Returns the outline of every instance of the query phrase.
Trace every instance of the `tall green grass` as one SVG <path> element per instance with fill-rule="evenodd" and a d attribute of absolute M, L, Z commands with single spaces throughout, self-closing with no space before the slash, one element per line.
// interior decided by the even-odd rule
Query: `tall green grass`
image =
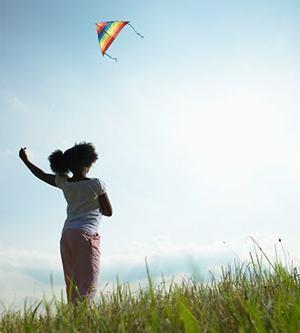
<path fill-rule="evenodd" d="M 259 247 L 259 253 L 250 254 L 250 261 L 243 263 L 236 261 L 233 265 L 223 268 L 221 274 L 218 278 L 212 276 L 209 282 L 202 282 L 190 277 L 186 277 L 180 282 L 166 283 L 163 278 L 157 284 L 152 281 L 147 264 L 146 269 L 148 276 L 148 286 L 133 292 L 129 284 L 118 284 L 112 292 L 101 292 L 95 304 L 90 305 L 84 301 L 74 307 L 54 297 L 49 301 L 44 300 L 29 306 L 25 304 L 23 310 L 4 310 L 0 320 L 0 333 L 13 332 L 43 332 L 63 333 L 70 332 L 118 332 L 122 333 L 149 332 L 186 332 L 190 333 L 199 332 L 262 332 L 300 332 L 300 277 L 296 268 L 291 265 L 283 265 L 278 261 L 272 262 Z"/>

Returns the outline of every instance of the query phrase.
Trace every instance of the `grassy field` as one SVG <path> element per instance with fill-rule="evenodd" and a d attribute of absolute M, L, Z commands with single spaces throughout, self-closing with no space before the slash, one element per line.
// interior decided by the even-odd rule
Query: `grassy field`
<path fill-rule="evenodd" d="M 27 306 L 21 311 L 4 310 L 0 320 L 0 333 L 37 332 L 82 332 L 86 333 L 93 332 L 164 332 L 231 332 L 289 332 L 293 333 L 300 332 L 300 277 L 296 268 L 292 264 L 288 267 L 277 262 L 273 263 L 265 256 L 266 265 L 262 261 L 262 257 L 255 254 L 250 256 L 249 263 L 237 263 L 222 269 L 222 274 L 218 279 L 212 278 L 208 283 L 200 282 L 192 278 L 186 278 L 180 283 L 166 283 L 163 279 L 158 283 L 154 284 L 146 267 L 149 281 L 148 286 L 137 291 L 133 292 L 128 284 L 118 284 L 114 291 L 102 293 L 93 306 L 83 303 L 74 308 L 54 298 L 50 301 L 41 300 L 38 304 Z"/>

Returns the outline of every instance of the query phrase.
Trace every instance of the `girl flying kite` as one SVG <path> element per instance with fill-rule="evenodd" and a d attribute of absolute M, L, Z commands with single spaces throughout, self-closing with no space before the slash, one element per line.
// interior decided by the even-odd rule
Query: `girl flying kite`
<path fill-rule="evenodd" d="M 98 178 L 88 178 L 87 174 L 91 167 L 98 157 L 94 147 L 91 143 L 82 142 L 63 152 L 59 150 L 54 151 L 49 157 L 50 167 L 55 174 L 48 174 L 30 162 L 26 152 L 26 148 L 21 148 L 19 152 L 19 156 L 32 173 L 38 178 L 43 181 L 62 190 L 67 203 L 67 216 L 62 231 L 60 242 L 60 249 L 63 268 L 66 286 L 67 298 L 68 302 L 75 304 L 80 300 L 93 301 L 97 290 L 97 284 L 99 269 L 100 249 L 99 251 L 100 238 L 98 231 L 98 226 L 102 215 L 108 216 L 112 216 L 112 207 L 106 191 L 106 187 L 104 182 Z M 72 177 L 67 176 L 70 171 L 72 173 Z"/>

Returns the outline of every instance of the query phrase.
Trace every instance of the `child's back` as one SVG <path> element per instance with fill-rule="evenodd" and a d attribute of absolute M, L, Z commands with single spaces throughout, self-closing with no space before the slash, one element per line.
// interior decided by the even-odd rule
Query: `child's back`
<path fill-rule="evenodd" d="M 99 269 L 100 249 L 99 251 L 100 238 L 98 231 L 98 226 L 102 215 L 112 216 L 112 208 L 106 190 L 105 182 L 97 178 L 87 178 L 86 176 L 92 165 L 97 159 L 97 154 L 92 143 L 81 143 L 76 145 L 64 152 L 57 150 L 49 156 L 50 166 L 56 175 L 46 173 L 29 161 L 26 153 L 25 148 L 20 149 L 19 156 L 34 175 L 43 181 L 62 190 L 67 202 L 67 217 L 63 226 L 60 244 L 60 248 L 65 278 L 68 302 L 76 303 L 78 299 L 85 298 L 92 301 L 96 292 Z M 70 170 L 73 175 L 70 179 L 67 174 Z"/>

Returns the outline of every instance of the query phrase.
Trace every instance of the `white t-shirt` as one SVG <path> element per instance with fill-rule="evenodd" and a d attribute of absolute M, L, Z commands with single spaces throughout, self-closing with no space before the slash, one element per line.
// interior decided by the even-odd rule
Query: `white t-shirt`
<path fill-rule="evenodd" d="M 102 214 L 100 210 L 99 195 L 106 193 L 106 186 L 104 182 L 97 178 L 93 178 L 76 182 L 68 182 L 69 177 L 65 175 L 64 176 L 56 175 L 55 182 L 58 188 L 62 189 L 65 198 L 67 202 L 67 217 L 63 226 L 62 233 L 69 229 L 81 229 L 91 234 L 93 234 L 97 232 L 98 227 Z"/>

